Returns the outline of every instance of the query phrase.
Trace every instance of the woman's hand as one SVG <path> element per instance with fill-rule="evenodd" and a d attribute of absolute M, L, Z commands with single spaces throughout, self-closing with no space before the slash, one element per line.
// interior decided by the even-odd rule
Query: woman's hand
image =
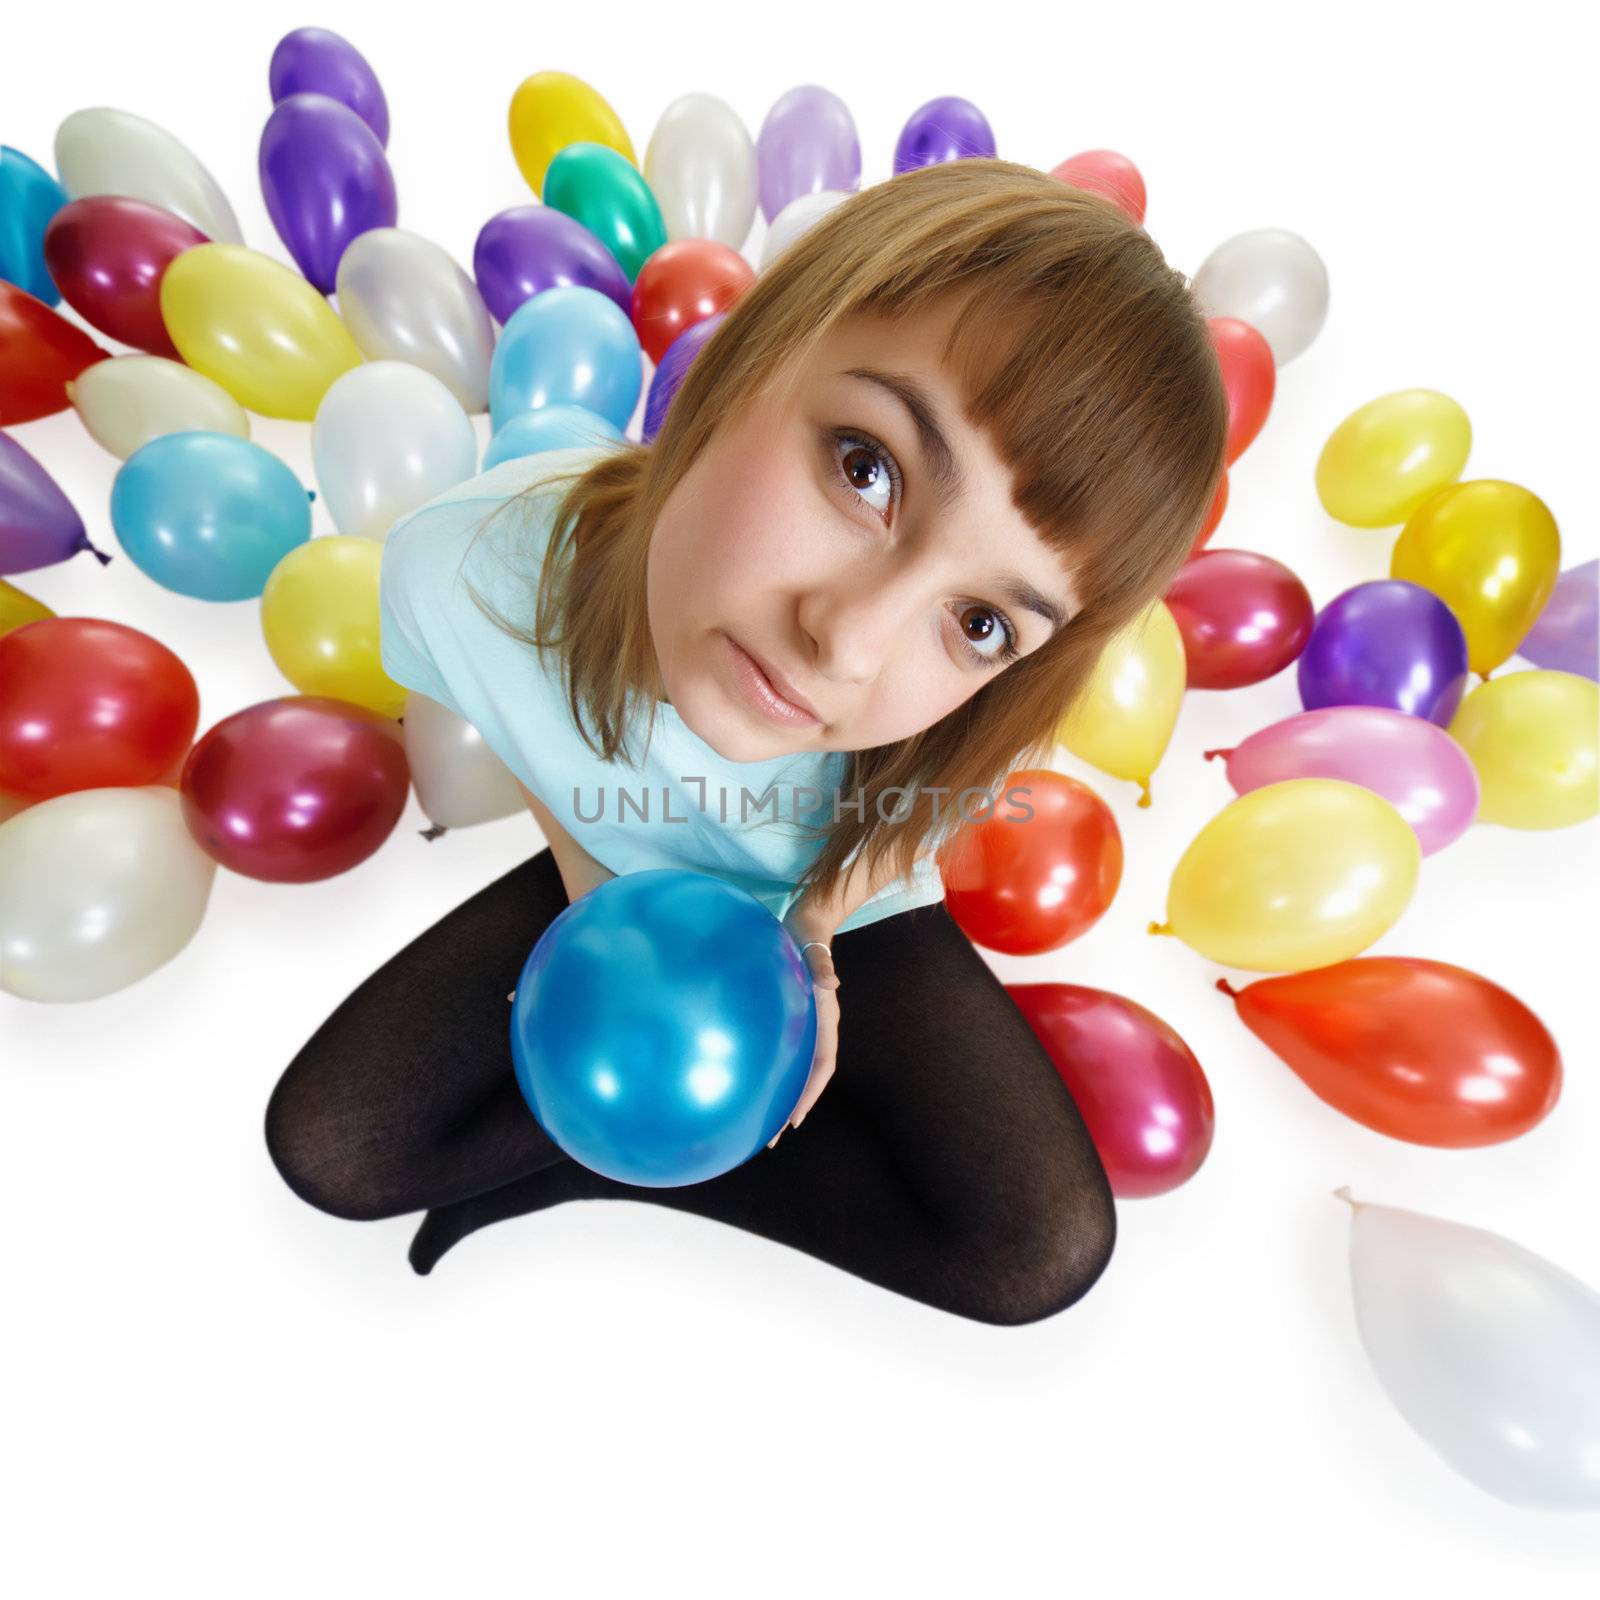
<path fill-rule="evenodd" d="M 767 1143 L 770 1149 L 790 1126 L 798 1128 L 833 1075 L 836 1061 L 839 1014 L 838 991 L 840 984 L 829 949 L 813 943 L 804 953 L 812 976 L 817 1016 L 816 1044 L 810 1073 L 800 1099 L 785 1126 Z"/>

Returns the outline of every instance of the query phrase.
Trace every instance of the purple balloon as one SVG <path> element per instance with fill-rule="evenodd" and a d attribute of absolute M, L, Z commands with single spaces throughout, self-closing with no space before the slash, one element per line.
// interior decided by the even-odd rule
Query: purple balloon
<path fill-rule="evenodd" d="M 308 280 L 325 295 L 334 290 L 340 257 L 353 238 L 372 228 L 395 226 L 399 213 L 395 185 L 382 145 L 368 124 L 348 106 L 321 93 L 300 92 L 278 102 L 264 127 L 259 150 L 259 175 L 268 212 L 279 235 Z"/>
<path fill-rule="evenodd" d="M 642 428 L 642 441 L 649 442 L 655 438 L 665 420 L 670 404 L 695 357 L 726 317 L 726 311 L 705 318 L 682 332 L 669 345 L 653 375 L 648 393 Z"/>
<path fill-rule="evenodd" d="M 1359 584 L 1339 595 L 1319 613 L 1297 667 L 1301 702 L 1308 710 L 1337 705 L 1370 705 L 1388 707 L 1447 727 L 1461 701 L 1468 681 L 1468 645 L 1460 622 L 1441 599 L 1428 590 L 1404 580 L 1388 579 Z"/>
<path fill-rule="evenodd" d="M 769 110 L 756 141 L 761 209 L 769 225 L 794 198 L 824 190 L 851 192 L 859 188 L 862 166 L 857 129 L 849 109 L 839 97 L 821 86 L 807 85 L 788 90 Z"/>
<path fill-rule="evenodd" d="M 912 113 L 900 135 L 895 151 L 894 168 L 895 175 L 923 166 L 971 157 L 996 157 L 996 143 L 988 121 L 975 105 L 962 97 L 948 96 L 931 100 Z"/>
<path fill-rule="evenodd" d="M 0 576 L 21 573 L 62 562 L 81 550 L 89 550 L 105 565 L 113 558 L 90 543 L 78 512 L 49 474 L 28 451 L 7 434 L 0 432 Z"/>
<path fill-rule="evenodd" d="M 570 285 L 590 288 L 609 296 L 631 320 L 633 286 L 619 263 L 602 241 L 580 222 L 551 206 L 523 205 L 500 212 L 484 225 L 474 247 L 473 267 L 475 279 L 491 314 L 503 325 L 524 302 L 545 289 Z"/>
<path fill-rule="evenodd" d="M 1358 784 L 1389 800 L 1416 832 L 1423 855 L 1434 853 L 1460 836 L 1476 819 L 1481 789 L 1474 764 L 1463 748 L 1432 721 L 1391 709 L 1367 705 L 1342 705 L 1296 714 L 1251 734 L 1234 749 L 1206 751 L 1206 759 L 1227 756 L 1227 779 L 1239 795 L 1270 784 L 1307 777 L 1331 778 Z"/>
<path fill-rule="evenodd" d="M 269 67 L 269 91 L 274 104 L 298 92 L 318 92 L 347 105 L 370 127 L 381 145 L 386 147 L 390 129 L 387 101 L 376 74 L 363 55 L 339 34 L 325 28 L 302 27 L 284 36 L 274 50 Z"/>
<path fill-rule="evenodd" d="M 1600 559 L 1594 559 L 1561 573 L 1552 595 L 1529 633 L 1518 647 L 1517 653 L 1540 668 L 1568 672 L 1595 680 L 1600 679 L 1600 623 L 1596 623 L 1600 607 Z"/>

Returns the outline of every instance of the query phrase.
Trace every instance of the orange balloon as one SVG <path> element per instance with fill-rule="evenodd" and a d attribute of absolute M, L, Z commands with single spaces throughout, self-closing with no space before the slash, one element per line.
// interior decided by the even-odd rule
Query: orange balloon
<path fill-rule="evenodd" d="M 704 319 L 731 308 L 754 280 L 754 270 L 740 253 L 717 241 L 703 238 L 683 237 L 660 246 L 644 261 L 634 284 L 630 316 L 643 349 L 652 363 L 658 365 L 669 346 L 677 336 Z"/>
<path fill-rule="evenodd" d="M 1467 969 L 1424 958 L 1364 957 L 1257 981 L 1238 992 L 1223 978 L 1216 987 L 1234 999 L 1240 1018 L 1326 1102 L 1369 1128 L 1397 1139 L 1440 1148 L 1468 1148 L 1504 1142 L 1530 1130 L 1556 1105 L 1563 1069 L 1556 1043 L 1535 1014 L 1511 993 Z"/>
<path fill-rule="evenodd" d="M 111 356 L 77 325 L 16 285 L 0 278 L 0 425 L 8 427 L 54 414 L 71 405 L 66 386 L 88 366 Z"/>
<path fill-rule="evenodd" d="M 1081 152 L 1058 163 L 1051 171 L 1051 176 L 1073 187 L 1097 193 L 1113 201 L 1136 223 L 1143 224 L 1147 202 L 1146 187 L 1140 171 L 1133 162 L 1118 152 L 1103 148 Z"/>
<path fill-rule="evenodd" d="M 1233 464 L 1260 432 L 1267 419 L 1275 391 L 1276 363 L 1271 345 L 1257 329 L 1241 319 L 1223 316 L 1206 319 L 1222 375 L 1229 411 L 1225 456 L 1228 465 Z"/>
<path fill-rule="evenodd" d="M 1019 769 L 1011 772 L 988 810 L 969 802 L 965 813 L 973 818 L 938 851 L 949 914 L 975 943 L 1009 954 L 1035 954 L 1059 948 L 1089 929 L 1108 908 L 1120 884 L 1124 852 L 1114 816 L 1099 795 L 1080 781 L 1050 769 Z"/>
<path fill-rule="evenodd" d="M 1202 550 L 1219 524 L 1226 508 L 1229 491 L 1229 478 L 1225 467 L 1220 477 L 1205 521 L 1189 552 L 1191 558 Z"/>

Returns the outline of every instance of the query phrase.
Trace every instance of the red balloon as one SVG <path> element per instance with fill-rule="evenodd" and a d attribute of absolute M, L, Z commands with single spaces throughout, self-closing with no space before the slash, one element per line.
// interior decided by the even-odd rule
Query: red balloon
<path fill-rule="evenodd" d="M 99 195 L 71 201 L 56 212 L 46 229 L 42 248 L 51 275 L 67 302 L 98 330 L 138 349 L 174 360 L 182 359 L 165 326 L 159 303 L 160 280 L 171 260 L 186 249 L 208 242 L 208 236 L 171 212 L 141 200 L 125 196 Z"/>
<path fill-rule="evenodd" d="M 1101 194 L 1115 203 L 1136 223 L 1143 224 L 1147 199 L 1144 181 L 1137 167 L 1126 157 L 1115 151 L 1099 149 L 1082 152 L 1065 160 L 1051 170 L 1051 175 L 1073 187 Z"/>
<path fill-rule="evenodd" d="M 1228 473 L 1224 467 L 1205 520 L 1190 550 L 1190 556 L 1198 554 L 1205 546 L 1221 520 L 1227 505 L 1229 493 Z"/>
<path fill-rule="evenodd" d="M 1190 556 L 1164 597 L 1183 638 L 1187 658 L 1188 688 L 1231 689 L 1265 681 L 1298 659 L 1310 637 L 1315 621 L 1315 608 L 1306 586 L 1288 567 L 1263 553 L 1221 548 Z"/>
<path fill-rule="evenodd" d="M 0 426 L 10 426 L 63 411 L 70 404 L 65 386 L 88 366 L 110 356 L 79 327 L 13 283 L 0 278 Z"/>
<path fill-rule="evenodd" d="M 1276 365 L 1270 344 L 1255 327 L 1237 318 L 1212 317 L 1206 320 L 1221 369 L 1229 410 L 1225 455 L 1226 463 L 1231 466 L 1260 432 L 1269 413 L 1275 390 Z"/>
<path fill-rule="evenodd" d="M 1080 1112 L 1118 1199 L 1164 1194 L 1187 1181 L 1203 1163 L 1212 1145 L 1215 1121 L 1213 1096 L 1203 1070 L 1184 1040 L 1163 1020 L 1136 1002 L 1108 991 L 1060 982 L 1005 986 L 1047 1050 Z"/>
<path fill-rule="evenodd" d="M 1563 1067 L 1554 1039 L 1531 1010 L 1508 991 L 1467 969 L 1425 958 L 1365 957 L 1260 980 L 1237 992 L 1224 978 L 1216 986 L 1234 1000 L 1241 1019 L 1326 1102 L 1369 1128 L 1404 1141 L 1443 1148 L 1467 1148 L 1499 1143 L 1523 1134 L 1543 1119 L 1559 1099 Z"/>
<path fill-rule="evenodd" d="M 392 718 L 339 698 L 311 695 L 286 697 L 253 705 L 219 722 L 197 742 L 181 774 L 179 788 L 187 824 L 198 845 L 222 865 L 246 876 L 273 882 L 316 882 L 349 870 L 372 855 L 391 834 L 406 805 L 410 777 L 401 728 Z"/>
<path fill-rule="evenodd" d="M 727 310 L 754 281 L 754 270 L 740 253 L 717 241 L 700 238 L 679 238 L 660 247 L 644 261 L 633 288 L 631 319 L 641 344 L 653 364 L 659 364 L 668 347 L 680 333 L 711 316 Z"/>
<path fill-rule="evenodd" d="M 0 787 L 34 800 L 97 787 L 140 786 L 159 783 L 187 748 L 198 725 L 200 702 L 196 682 L 180 657 L 144 632 L 105 619 L 53 616 L 27 623 L 0 636 Z"/>
<path fill-rule="evenodd" d="M 1049 769 L 1019 769 L 1008 775 L 1002 793 L 985 815 L 969 821 L 938 852 L 949 914 L 975 943 L 1010 954 L 1035 954 L 1058 948 L 1087 931 L 1109 907 L 1120 883 L 1124 856 L 1119 831 L 1109 807 L 1091 788 L 1075 779 Z"/>

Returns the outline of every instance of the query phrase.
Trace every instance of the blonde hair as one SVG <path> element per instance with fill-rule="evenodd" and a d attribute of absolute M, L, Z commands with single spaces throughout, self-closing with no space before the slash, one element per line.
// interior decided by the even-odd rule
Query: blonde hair
<path fill-rule="evenodd" d="M 1087 685 L 1105 643 L 1167 590 L 1195 540 L 1223 470 L 1228 405 L 1207 324 L 1185 277 L 1167 264 L 1148 233 L 1108 200 L 1015 162 L 973 157 L 911 170 L 851 195 L 784 250 L 735 304 L 692 362 L 652 444 L 627 442 L 569 479 L 558 499 L 531 631 L 476 600 L 499 625 L 536 648 L 558 651 L 574 723 L 601 760 L 630 759 L 625 736 L 643 697 L 651 728 L 663 693 L 646 612 L 646 560 L 652 532 L 667 498 L 726 417 L 789 373 L 839 318 L 857 312 L 898 320 L 950 295 L 963 299 L 943 352 L 971 423 L 986 430 L 1013 475 L 1013 503 L 1069 570 L 1082 609 L 1044 645 L 993 675 L 966 701 L 930 727 L 895 743 L 850 753 L 842 787 L 851 806 L 810 830 L 825 842 L 801 881 L 826 896 L 860 853 L 872 871 L 889 851 L 898 875 L 962 821 L 947 797 L 934 821 L 935 787 L 949 798 L 971 788 L 996 793 L 1011 770 L 1049 762 L 1060 720 Z"/>

